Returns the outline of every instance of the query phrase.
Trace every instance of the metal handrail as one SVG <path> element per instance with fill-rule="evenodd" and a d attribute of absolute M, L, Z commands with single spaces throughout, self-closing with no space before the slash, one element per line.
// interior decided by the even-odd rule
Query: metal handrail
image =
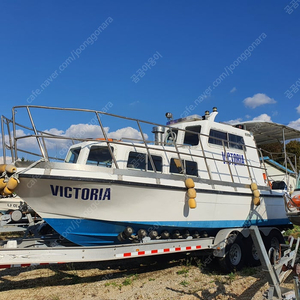
<path fill-rule="evenodd" d="M 100 141 L 96 139 L 83 139 L 70 137 L 56 136 L 49 136 L 45 138 L 48 139 L 55 139 L 68 140 L 72 140 L 80 142 L 89 142 L 93 141 L 98 142 Z M 179 150 L 178 151 L 170 149 L 162 148 L 158 148 L 148 147 L 149 151 L 150 150 L 165 152 L 184 155 L 188 155 L 190 154 Z M 126 142 L 122 142 L 122 140 L 114 140 L 110 141 L 107 141 L 111 144 L 117 144 L 126 146 L 130 146 L 134 145 L 135 148 L 140 148 L 145 149 L 145 146 L 142 144 L 135 144 Z M 193 154 L 193 157 L 201 158 L 205 158 L 209 160 L 224 162 L 223 159 L 220 159 L 206 156 L 206 155 Z M 27 135 L 25 136 L 21 136 L 16 138 L 17 140 L 22 139 L 24 139 L 32 137 L 39 137 L 35 135 Z M 252 168 L 264 170 L 264 168 L 251 165 L 248 166 Z M 247 164 L 243 164 L 238 162 L 235 164 L 240 165 L 247 166 Z M 179 144 L 176 146 L 185 146 L 180 144 Z M 100 142 L 108 142 L 104 140 L 103 140 Z M 179 149 L 183 149 L 185 148 L 181 148 Z M 20 151 L 19 147 L 18 150 Z"/>
<path fill-rule="evenodd" d="M 141 126 L 141 124 L 156 126 L 162 126 L 171 130 L 174 129 L 185 132 L 195 133 L 194 131 L 178 128 L 173 125 L 163 125 L 132 118 L 124 117 L 109 113 L 100 111 L 87 109 L 67 108 L 50 107 L 31 105 L 26 105 L 12 107 L 12 121 L 4 117 L 0 119 L 3 125 L 5 119 L 8 127 L 11 122 L 13 126 L 13 140 L 9 137 L 10 144 L 9 146 L 5 144 L 5 140 L 3 139 L 2 143 L 9 148 L 15 161 L 18 159 L 17 152 L 22 152 L 32 154 L 31 152 L 22 150 L 17 147 L 17 140 L 33 137 L 36 138 L 41 154 L 45 160 L 52 159 L 61 160 L 58 158 L 48 157 L 46 146 L 45 139 L 59 139 L 77 141 L 93 141 L 93 139 L 88 139 L 58 136 L 38 130 L 34 124 L 30 109 L 44 109 L 64 111 L 87 112 L 95 114 L 101 130 L 104 140 L 103 140 L 107 145 L 116 168 L 119 168 L 118 163 L 112 149 L 111 145 L 116 144 L 128 146 L 132 146 L 132 144 L 123 142 L 125 138 L 120 141 L 111 141 L 108 137 L 99 115 L 105 115 L 113 117 L 136 122 L 138 126 L 142 139 L 140 140 L 141 144 L 134 144 L 134 147 L 146 149 L 151 164 L 154 171 L 156 172 L 155 165 L 151 155 L 150 150 L 160 151 L 177 154 L 182 166 L 183 166 L 183 160 L 181 159 L 181 155 L 189 155 L 178 148 L 185 145 L 178 144 L 176 140 L 174 142 L 174 148 L 167 149 L 165 144 L 163 143 L 161 148 L 154 148 L 148 145 L 150 141 L 146 141 Z M 210 179 L 212 180 L 212 177 L 207 160 L 210 160 L 224 162 L 224 160 L 207 156 L 207 154 L 203 146 L 201 137 L 209 138 L 209 135 L 201 133 L 197 133 L 199 136 L 199 140 L 202 151 L 202 155 L 197 154 L 193 154 L 193 157 L 204 159 L 205 165 Z M 17 123 L 15 118 L 16 110 L 20 108 L 26 108 L 32 127 L 32 128 Z M 30 130 L 34 133 L 29 135 L 16 137 L 16 126 Z M 252 168 L 264 170 L 258 162 L 258 166 L 249 165 L 249 161 L 245 157 L 246 164 L 244 164 L 237 162 L 236 165 L 246 165 L 248 169 L 250 178 L 251 178 L 251 173 L 249 168 Z M 239 146 L 241 143 L 226 141 L 217 137 L 212 137 L 215 139 L 221 141 L 224 151 L 227 160 L 225 142 Z M 247 145 L 243 145 L 243 149 L 244 155 L 247 148 L 252 149 L 258 149 L 255 147 Z M 229 162 L 227 161 L 231 178 L 234 183 L 234 179 Z M 184 167 L 183 167 L 184 176 L 186 171 Z M 2 127 L 2 136 L 4 130 Z M 4 152 L 6 147 L 3 147 Z M 8 128 L 9 134 L 10 136 L 10 131 Z"/>

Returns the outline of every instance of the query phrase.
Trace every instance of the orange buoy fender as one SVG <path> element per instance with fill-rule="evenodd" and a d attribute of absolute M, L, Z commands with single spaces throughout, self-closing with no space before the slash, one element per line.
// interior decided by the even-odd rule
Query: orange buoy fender
<path fill-rule="evenodd" d="M 195 186 L 195 184 L 193 180 L 194 179 L 188 178 L 185 180 L 185 184 L 188 189 L 190 188 L 194 188 Z"/>
<path fill-rule="evenodd" d="M 252 182 L 250 187 L 251 187 L 252 192 L 253 191 L 258 189 L 257 184 L 253 182 Z"/>
<path fill-rule="evenodd" d="M 258 197 L 254 197 L 253 200 L 254 205 L 259 206 L 260 204 L 260 198 Z"/>
<path fill-rule="evenodd" d="M 6 195 L 10 195 L 14 192 L 13 191 L 7 188 L 7 185 L 4 189 L 4 194 Z"/>
<path fill-rule="evenodd" d="M 4 189 L 6 186 L 6 182 L 4 182 L 4 178 L 0 178 L 0 190 Z"/>
<path fill-rule="evenodd" d="M 17 170 L 17 168 L 13 165 L 7 165 L 5 170 L 7 171 L 5 172 L 11 173 L 15 173 Z"/>
<path fill-rule="evenodd" d="M 260 197 L 260 193 L 259 190 L 255 190 L 254 189 L 253 194 L 255 198 L 259 198 Z"/>
<path fill-rule="evenodd" d="M 189 188 L 187 194 L 188 192 L 188 197 L 191 198 L 196 198 L 196 190 L 193 188 Z"/>
<path fill-rule="evenodd" d="M 4 172 L 6 168 L 6 164 L 0 164 L 0 173 L 3 173 Z"/>
<path fill-rule="evenodd" d="M 189 206 L 191 209 L 195 209 L 197 205 L 196 202 L 197 201 L 193 198 L 190 198 L 188 202 Z"/>
<path fill-rule="evenodd" d="M 18 184 L 18 180 L 16 178 L 12 177 L 10 177 L 7 183 L 7 188 L 10 190 L 14 190 L 16 188 Z"/>

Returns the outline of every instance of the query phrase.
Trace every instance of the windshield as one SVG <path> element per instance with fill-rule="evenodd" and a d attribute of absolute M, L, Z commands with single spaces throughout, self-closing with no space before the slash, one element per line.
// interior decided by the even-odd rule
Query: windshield
<path fill-rule="evenodd" d="M 112 158 L 110 153 L 108 147 L 104 146 L 92 146 L 90 150 L 90 151 L 86 164 L 91 165 L 103 166 L 108 167 L 110 168 L 112 164 Z M 111 147 L 111 148 L 113 152 L 113 147 Z"/>

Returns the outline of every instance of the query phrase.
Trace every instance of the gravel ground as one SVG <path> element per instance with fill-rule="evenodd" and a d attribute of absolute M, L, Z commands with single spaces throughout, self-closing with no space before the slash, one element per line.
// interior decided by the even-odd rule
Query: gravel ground
<path fill-rule="evenodd" d="M 136 260 L 119 262 L 55 265 L 47 267 L 29 267 L 0 270 L 0 299 L 14 299 L 55 300 L 70 299 L 74 300 L 85 299 L 173 299 L 189 300 L 232 299 L 247 300 L 251 299 L 258 300 L 263 299 L 263 294 L 268 287 L 265 274 L 260 267 L 254 268 L 247 268 L 240 272 L 225 275 L 220 272 L 214 262 L 207 268 L 203 269 L 201 265 L 204 259 L 178 259 L 168 261 L 163 257 L 155 261 L 145 262 Z M 292 275 L 286 281 L 285 287 L 292 288 Z"/>

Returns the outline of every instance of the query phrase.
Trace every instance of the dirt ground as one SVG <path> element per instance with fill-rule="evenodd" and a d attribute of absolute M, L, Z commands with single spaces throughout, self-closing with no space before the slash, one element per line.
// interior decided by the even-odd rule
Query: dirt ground
<path fill-rule="evenodd" d="M 247 300 L 251 299 L 258 300 L 263 299 L 263 294 L 267 289 L 266 273 L 260 267 L 252 268 L 246 268 L 239 272 L 223 275 L 214 261 L 207 267 L 203 267 L 204 258 L 177 258 L 171 261 L 164 256 L 150 261 L 132 260 L 113 262 L 85 263 L 17 268 L 0 270 L 0 299 L 32 299 L 36 300 L 89 299 L 161 299 L 202 300 L 218 299 L 222 300 L 229 299 Z M 286 281 L 285 287 L 292 288 L 292 275 Z"/>

